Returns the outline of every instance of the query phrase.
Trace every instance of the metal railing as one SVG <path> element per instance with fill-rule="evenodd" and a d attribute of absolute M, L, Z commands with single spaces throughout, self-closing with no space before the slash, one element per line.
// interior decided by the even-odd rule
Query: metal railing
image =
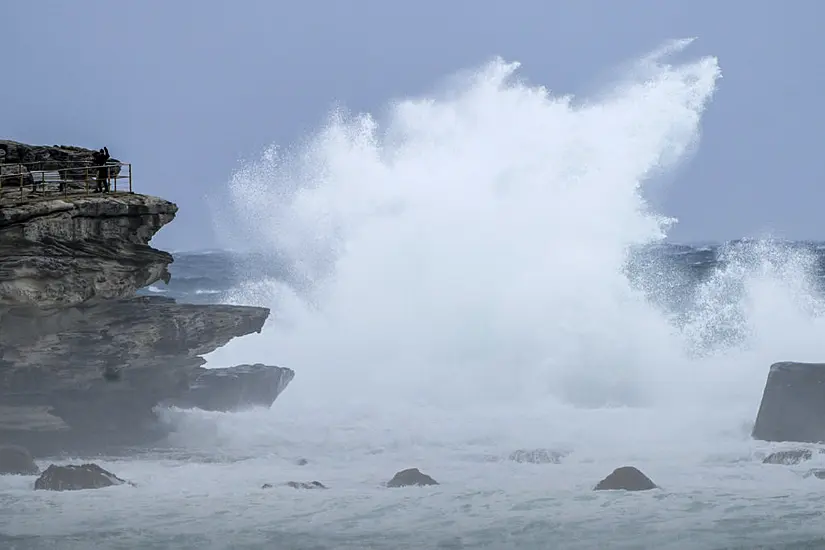
<path fill-rule="evenodd" d="M 82 162 L 69 162 L 39 161 L 30 163 L 0 164 L 0 198 L 9 188 L 19 187 L 21 199 L 25 198 L 27 188 L 30 197 L 36 195 L 41 197 L 57 195 L 62 196 L 98 193 L 133 193 L 132 176 L 132 164 L 119 162 L 96 166 L 92 166 Z M 65 167 L 52 170 L 34 170 L 28 167 L 35 165 L 41 167 L 58 164 Z M 119 190 L 118 185 L 119 180 L 127 180 L 121 184 Z M 65 168 L 66 164 L 77 164 Z"/>

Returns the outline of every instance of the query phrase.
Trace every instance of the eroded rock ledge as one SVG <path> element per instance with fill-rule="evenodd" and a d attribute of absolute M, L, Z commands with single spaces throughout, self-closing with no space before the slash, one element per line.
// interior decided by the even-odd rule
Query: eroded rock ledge
<path fill-rule="evenodd" d="M 98 195 L 79 194 L 45 199 L 20 204 L 6 205 L 0 203 L 0 305 L 29 305 L 41 308 L 66 307 L 93 301 L 110 300 L 134 295 L 137 290 L 160 280 L 169 280 L 168 265 L 174 260 L 170 254 L 147 246 L 150 240 L 160 228 L 173 220 L 178 209 L 174 203 L 156 197 L 124 193 Z"/>
<path fill-rule="evenodd" d="M 161 198 L 129 193 L 86 194 L 85 188 L 67 185 L 68 193 L 24 192 L 19 186 L 0 190 L 0 444 L 22 444 L 38 455 L 67 451 L 77 453 L 155 442 L 166 433 L 154 412 L 159 404 L 227 411 L 253 406 L 269 406 L 295 375 L 290 369 L 258 364 L 222 369 L 203 369 L 203 356 L 239 336 L 260 332 L 270 312 L 265 308 L 240 306 L 179 304 L 167 298 L 135 296 L 139 289 L 159 281 L 169 281 L 172 255 L 148 246 L 156 232 L 175 218 L 178 206 Z M 2 141 L 14 145 L 6 150 L 3 172 L 9 172 L 9 162 L 29 162 L 31 157 L 47 170 L 71 168 L 93 151 L 70 147 L 38 147 Z"/>

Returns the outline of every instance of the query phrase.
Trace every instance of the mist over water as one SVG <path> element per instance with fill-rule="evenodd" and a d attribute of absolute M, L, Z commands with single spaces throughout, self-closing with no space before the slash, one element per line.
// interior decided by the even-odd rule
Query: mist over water
<path fill-rule="evenodd" d="M 698 144 L 701 117 L 716 88 L 721 72 L 713 56 L 671 65 L 667 57 L 689 45 L 690 40 L 672 42 L 633 65 L 623 80 L 589 100 L 560 95 L 518 79 L 518 65 L 498 59 L 450 81 L 444 92 L 393 103 L 381 125 L 372 115 L 333 111 L 325 127 L 295 150 L 273 148 L 234 174 L 230 185 L 231 209 L 248 246 L 275 254 L 288 265 L 289 280 L 247 281 L 232 299 L 273 307 L 273 317 L 262 336 L 237 341 L 215 355 L 215 360 L 265 358 L 296 369 L 298 375 L 278 406 L 281 416 L 297 403 L 317 403 L 328 409 L 354 404 L 379 418 L 392 408 L 447 409 L 456 415 L 497 406 L 516 414 L 538 407 L 602 408 L 607 407 L 707 408 L 736 406 L 755 413 L 768 364 L 776 359 L 808 359 L 825 350 L 815 336 L 820 329 L 822 302 L 814 294 L 809 275 L 813 256 L 768 242 L 748 243 L 726 252 L 730 262 L 697 289 L 681 321 L 654 299 L 657 291 L 673 283 L 652 264 L 631 278 L 626 269 L 631 250 L 663 241 L 672 220 L 652 210 L 644 198 L 644 185 L 687 158 Z"/>

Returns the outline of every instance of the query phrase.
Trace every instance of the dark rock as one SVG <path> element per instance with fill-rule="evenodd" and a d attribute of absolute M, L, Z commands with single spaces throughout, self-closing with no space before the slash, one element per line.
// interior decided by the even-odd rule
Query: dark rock
<path fill-rule="evenodd" d="M 236 411 L 256 407 L 270 407 L 276 399 L 294 377 L 294 373 L 291 369 L 258 364 L 226 368 L 200 369 L 195 381 L 186 392 L 178 398 L 171 400 L 167 404 L 183 408 L 195 408 L 212 411 Z"/>
<path fill-rule="evenodd" d="M 326 489 L 328 488 L 318 481 L 304 482 L 289 481 L 283 485 L 294 489 Z M 273 488 L 273 485 L 269 483 L 264 483 L 261 488 L 264 489 L 269 489 Z"/>
<path fill-rule="evenodd" d="M 612 490 L 641 491 L 650 490 L 658 487 L 643 473 L 634 467 L 619 467 L 604 479 L 597 484 L 594 490 Z"/>
<path fill-rule="evenodd" d="M 763 461 L 764 464 L 771 464 L 794 465 L 811 459 L 813 455 L 812 451 L 808 449 L 795 449 L 797 450 L 780 451 L 772 453 L 766 457 Z"/>
<path fill-rule="evenodd" d="M 816 443 L 825 441 L 825 364 L 815 363 L 782 362 L 771 365 L 752 435 L 755 439 L 776 442 L 799 442 Z"/>
<path fill-rule="evenodd" d="M 387 483 L 387 487 L 394 488 L 412 486 L 419 486 L 438 485 L 439 483 L 431 477 L 421 472 L 416 468 L 410 468 L 396 473 L 392 479 Z"/>
<path fill-rule="evenodd" d="M 286 483 L 286 486 L 296 489 L 327 489 L 327 487 L 317 481 L 305 482 L 299 482 L 291 481 Z"/>
<path fill-rule="evenodd" d="M 806 473 L 804 477 L 816 477 L 814 478 L 825 480 L 825 469 L 813 469 Z"/>
<path fill-rule="evenodd" d="M 299 466 L 304 466 L 308 464 L 308 460 L 304 458 L 300 458 L 295 461 L 295 464 Z"/>
<path fill-rule="evenodd" d="M 39 467 L 37 466 L 28 450 L 22 447 L 10 445 L 11 446 L 0 446 L 0 475 L 35 475 L 40 473 Z"/>
<path fill-rule="evenodd" d="M 164 298 L 134 296 L 139 289 L 159 281 L 169 282 L 172 255 L 148 246 L 156 232 L 174 219 L 179 207 L 167 200 L 138 194 L 119 193 L 90 195 L 69 189 L 64 194 L 21 198 L 19 190 L 0 191 L 0 442 L 24 445 L 36 456 L 63 452 L 82 453 L 109 452 L 120 446 L 139 446 L 157 441 L 168 433 L 153 410 L 159 405 L 186 396 L 205 408 L 229 410 L 252 405 L 270 404 L 295 374 L 288 369 L 268 368 L 257 365 L 212 372 L 201 368 L 205 362 L 202 356 L 226 344 L 232 338 L 261 331 L 270 310 L 263 308 L 224 305 L 179 304 Z M 92 150 L 62 146 L 43 147 L 0 140 L 5 163 L 38 163 L 37 170 L 70 169 L 85 173 L 83 163 L 91 162 Z"/>
<path fill-rule="evenodd" d="M 59 491 L 74 490 L 95 489 L 128 483 L 110 472 L 95 464 L 90 464 L 59 466 L 52 464 L 45 470 L 35 482 L 35 490 L 44 490 Z"/>
<path fill-rule="evenodd" d="M 510 454 L 508 458 L 509 460 L 520 463 L 547 464 L 558 464 L 570 453 L 563 451 L 554 451 L 546 449 L 519 449 Z"/>

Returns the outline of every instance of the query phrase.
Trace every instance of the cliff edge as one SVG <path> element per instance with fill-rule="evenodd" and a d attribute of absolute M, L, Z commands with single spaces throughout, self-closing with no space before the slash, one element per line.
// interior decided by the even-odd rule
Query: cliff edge
<path fill-rule="evenodd" d="M 37 153 L 37 162 L 59 167 L 58 178 L 31 170 L 25 165 L 0 164 L 0 174 L 35 173 L 29 190 L 22 178 L 16 187 L 5 182 L 0 189 L 0 444 L 24 445 L 36 454 L 51 454 L 65 451 L 81 453 L 156 442 L 168 432 L 156 415 L 157 406 L 178 406 L 230 411 L 253 406 L 269 406 L 295 375 L 290 369 L 256 364 L 223 369 L 205 369 L 203 357 L 236 337 L 260 332 L 270 312 L 267 308 L 227 305 L 179 304 L 168 298 L 136 296 L 139 289 L 159 281 L 169 282 L 172 255 L 148 245 L 155 234 L 175 217 L 179 206 L 160 198 L 128 192 L 89 193 L 89 182 L 77 182 L 76 175 L 90 172 L 77 158 L 91 156 L 95 152 L 66 146 L 50 152 L 50 148 L 18 145 L 10 149 L 19 158 Z"/>
<path fill-rule="evenodd" d="M 0 197 L 0 305 L 31 305 L 43 308 L 72 306 L 78 304 L 133 296 L 137 290 L 160 280 L 169 281 L 168 265 L 174 260 L 170 254 L 147 246 L 159 229 L 173 220 L 178 210 L 174 203 L 152 196 L 124 193 L 90 195 L 80 194 L 5 205 Z"/>

